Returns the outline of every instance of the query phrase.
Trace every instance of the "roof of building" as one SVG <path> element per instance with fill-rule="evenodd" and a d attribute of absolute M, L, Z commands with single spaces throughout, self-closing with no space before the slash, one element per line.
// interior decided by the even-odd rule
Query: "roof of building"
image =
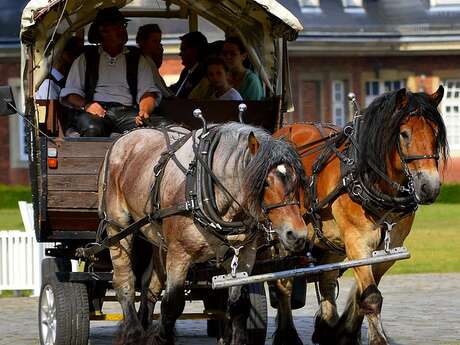
<path fill-rule="evenodd" d="M 318 8 L 300 5 L 309 1 L 295 0 L 283 0 L 283 5 L 299 18 L 304 28 L 296 42 L 290 43 L 290 49 L 303 55 L 364 55 L 373 54 L 377 55 L 386 54 L 445 54 L 460 53 L 460 1 L 458 6 L 433 6 L 430 0 L 362 0 L 362 7 L 344 8 L 343 2 L 354 2 L 339 0 L 319 0 Z"/>
<path fill-rule="evenodd" d="M 385 32 L 389 33 L 415 31 L 431 31 L 460 29 L 460 1 L 458 6 L 431 6 L 429 0 L 363 0 L 362 11 L 345 10 L 341 0 L 320 0 L 318 11 L 311 11 L 307 6 L 302 8 L 300 0 L 282 0 L 283 5 L 291 11 L 303 24 L 305 33 L 316 30 L 329 32 L 357 32 L 361 33 L 376 32 Z"/>

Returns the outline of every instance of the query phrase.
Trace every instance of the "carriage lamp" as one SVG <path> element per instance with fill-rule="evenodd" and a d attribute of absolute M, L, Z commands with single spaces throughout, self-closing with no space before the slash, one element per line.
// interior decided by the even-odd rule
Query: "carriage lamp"
<path fill-rule="evenodd" d="M 48 148 L 47 153 L 48 159 L 48 167 L 51 169 L 57 169 L 58 165 L 57 154 L 57 149 L 55 148 Z"/>

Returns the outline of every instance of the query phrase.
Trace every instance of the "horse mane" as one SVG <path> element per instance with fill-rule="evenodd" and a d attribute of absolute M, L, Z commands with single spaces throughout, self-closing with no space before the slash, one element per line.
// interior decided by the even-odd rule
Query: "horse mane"
<path fill-rule="evenodd" d="M 250 214 L 256 217 L 260 215 L 264 186 L 266 180 L 271 169 L 281 164 L 286 164 L 292 167 L 297 177 L 294 178 L 287 176 L 286 184 L 291 188 L 285 192 L 289 194 L 301 186 L 305 186 L 307 182 L 306 176 L 299 156 L 293 145 L 284 139 L 275 139 L 266 131 L 260 128 L 255 127 L 238 123 L 231 122 L 223 125 L 219 128 L 220 142 L 228 143 L 228 157 L 221 157 L 225 161 L 233 152 L 236 147 L 243 167 L 242 175 L 243 183 L 244 205 L 247 207 Z M 251 132 L 255 135 L 260 145 L 258 150 L 254 156 L 249 152 L 248 145 L 249 136 Z"/>
<path fill-rule="evenodd" d="M 363 116 L 358 132 L 359 158 L 357 164 L 357 172 L 360 174 L 368 174 L 369 180 L 376 181 L 378 177 L 369 167 L 367 162 L 370 161 L 385 173 L 387 170 L 387 158 L 393 151 L 399 138 L 401 123 L 409 116 L 418 116 L 423 117 L 434 124 L 437 128 L 436 136 L 437 136 L 436 148 L 442 160 L 446 161 L 448 157 L 448 150 L 446 129 L 442 117 L 430 98 L 426 93 L 417 93 L 407 92 L 407 104 L 400 109 L 397 109 L 397 91 L 393 91 L 384 94 L 375 99 L 365 110 Z"/>

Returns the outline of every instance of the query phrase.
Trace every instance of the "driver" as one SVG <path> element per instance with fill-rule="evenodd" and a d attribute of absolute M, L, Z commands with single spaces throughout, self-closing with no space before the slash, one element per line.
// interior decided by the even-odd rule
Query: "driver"
<path fill-rule="evenodd" d="M 107 136 L 114 132 L 123 132 L 142 125 L 151 115 L 156 105 L 160 102 L 161 94 L 154 82 L 150 67 L 143 56 L 136 50 L 131 50 L 124 46 L 128 39 L 126 27 L 128 21 L 116 7 L 110 7 L 99 11 L 88 32 L 88 41 L 99 45 L 87 47 L 87 51 L 74 61 L 70 70 L 65 87 L 61 92 L 60 97 L 62 103 L 77 110 L 75 118 L 75 126 L 82 136 Z"/>

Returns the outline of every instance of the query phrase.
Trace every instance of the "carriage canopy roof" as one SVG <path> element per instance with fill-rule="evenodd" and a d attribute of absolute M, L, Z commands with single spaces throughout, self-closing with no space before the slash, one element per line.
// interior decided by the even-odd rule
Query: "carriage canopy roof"
<path fill-rule="evenodd" d="M 209 21 L 227 33 L 239 35 L 247 44 L 251 60 L 265 84 L 273 91 L 277 88 L 279 72 L 279 50 L 274 43 L 279 39 L 290 40 L 296 39 L 298 32 L 302 30 L 302 26 L 296 17 L 276 1 L 270 0 L 139 0 L 100 0 L 96 1 L 78 0 L 33 0 L 28 3 L 23 12 L 21 24 L 22 63 L 23 79 L 25 83 L 26 60 L 32 62 L 33 78 L 32 82 L 34 90 L 44 78 L 48 67 L 51 53 L 58 54 L 68 36 L 91 22 L 97 14 L 98 10 L 106 7 L 115 6 L 120 7 L 127 17 L 192 18 L 197 15 Z M 33 46 L 33 51 L 26 52 L 29 46 Z"/>

